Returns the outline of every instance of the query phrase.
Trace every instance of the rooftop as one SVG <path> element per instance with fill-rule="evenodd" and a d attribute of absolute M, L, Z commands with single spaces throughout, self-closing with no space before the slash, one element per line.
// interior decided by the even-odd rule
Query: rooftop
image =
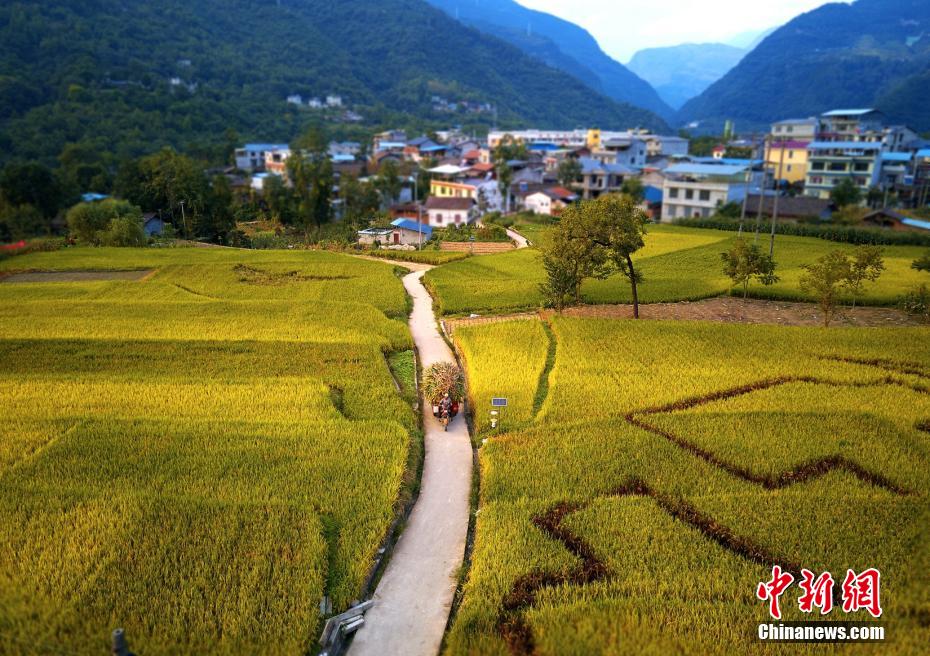
<path fill-rule="evenodd" d="M 868 114 L 877 112 L 878 110 L 871 108 L 867 108 L 863 109 L 841 109 L 829 111 L 821 115 L 824 117 L 832 117 L 855 116 L 863 116 Z"/>
<path fill-rule="evenodd" d="M 879 151 L 883 149 L 883 144 L 879 142 L 865 142 L 843 141 L 830 142 L 816 141 L 808 145 L 808 150 L 868 150 Z"/>
<path fill-rule="evenodd" d="M 674 165 L 668 168 L 665 172 L 674 175 L 717 176 L 727 177 L 739 175 L 746 172 L 747 166 L 722 164 L 706 164 L 684 163 Z"/>
<path fill-rule="evenodd" d="M 391 225 L 396 228 L 408 230 L 420 233 L 428 238 L 431 236 L 433 230 L 431 226 L 416 221 L 411 219 L 405 219 L 401 218 L 393 221 Z"/>
<path fill-rule="evenodd" d="M 427 210 L 470 210 L 476 204 L 473 198 L 454 197 L 440 197 L 432 196 L 427 199 L 426 205 Z"/>

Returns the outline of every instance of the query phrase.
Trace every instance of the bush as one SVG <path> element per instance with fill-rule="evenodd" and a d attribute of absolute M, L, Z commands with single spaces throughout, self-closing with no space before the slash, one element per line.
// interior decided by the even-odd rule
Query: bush
<path fill-rule="evenodd" d="M 830 241 L 860 245 L 901 245 L 930 246 L 930 235 L 908 232 L 894 232 L 876 228 L 865 228 L 828 224 L 798 223 L 776 223 L 776 233 L 782 235 L 819 238 Z M 739 231 L 739 221 L 716 217 L 715 218 L 679 219 L 674 223 L 684 227 L 732 231 Z M 753 226 L 752 222 L 748 221 L 744 226 Z M 770 230 L 770 223 L 766 223 L 766 231 Z"/>
<path fill-rule="evenodd" d="M 250 240 L 252 248 L 261 250 L 286 249 L 289 243 L 286 238 L 273 232 L 258 232 L 251 236 Z"/>
<path fill-rule="evenodd" d="M 930 289 L 925 284 L 917 287 L 905 295 L 901 302 L 901 306 L 902 310 L 926 323 L 930 323 Z"/>
<path fill-rule="evenodd" d="M 92 245 L 99 245 L 108 240 L 114 239 L 135 242 L 137 235 L 128 222 L 135 222 L 145 238 L 142 228 L 142 211 L 127 201 L 111 199 L 98 202 L 81 203 L 71 208 L 67 214 L 67 221 L 71 235 L 77 241 Z M 113 223 L 120 221 L 113 232 Z"/>
<path fill-rule="evenodd" d="M 104 232 L 100 235 L 99 241 L 100 245 L 116 247 L 141 247 L 146 245 L 148 240 L 143 228 L 141 222 L 131 217 L 119 217 L 111 220 L 108 230 Z"/>
<path fill-rule="evenodd" d="M 472 241 L 472 237 L 476 242 L 506 242 L 510 240 L 505 228 L 501 226 L 493 224 L 479 226 L 467 226 L 459 228 L 447 228 L 434 231 L 434 239 L 441 241 L 454 242 L 459 243 Z"/>

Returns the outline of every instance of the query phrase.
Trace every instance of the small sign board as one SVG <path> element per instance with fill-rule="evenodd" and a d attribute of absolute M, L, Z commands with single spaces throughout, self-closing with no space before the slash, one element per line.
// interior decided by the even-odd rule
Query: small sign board
<path fill-rule="evenodd" d="M 508 403 L 508 398 L 492 398 L 491 403 L 492 407 L 507 407 Z"/>

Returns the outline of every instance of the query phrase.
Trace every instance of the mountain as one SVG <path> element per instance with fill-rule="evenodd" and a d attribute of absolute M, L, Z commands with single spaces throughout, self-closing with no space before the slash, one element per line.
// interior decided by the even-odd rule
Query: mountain
<path fill-rule="evenodd" d="M 349 108 L 365 117 L 372 127 L 416 120 L 427 126 L 492 124 L 495 115 L 481 104 L 492 104 L 503 128 L 525 123 L 557 126 L 604 125 L 667 127 L 657 115 L 598 94 L 570 75 L 547 66 L 506 42 L 466 27 L 420 0 L 123 0 L 17 0 L 0 4 L 0 163 L 14 159 L 54 160 L 69 142 L 121 156 L 138 155 L 168 145 L 199 152 L 245 139 L 289 141 L 321 114 L 285 103 L 288 95 L 301 94 L 305 98 L 340 95 Z M 450 114 L 434 97 L 479 108 L 468 114 Z"/>
<path fill-rule="evenodd" d="M 604 52 L 590 33 L 575 24 L 546 13 L 529 9 L 511 0 L 426 0 L 431 4 L 468 25 L 506 41 L 557 69 L 567 72 L 597 90 L 618 101 L 642 107 L 666 118 L 672 117 L 674 113 L 649 84 Z"/>
<path fill-rule="evenodd" d="M 679 120 L 717 123 L 734 118 L 739 126 L 761 126 L 776 120 L 814 115 L 836 108 L 875 107 L 884 111 L 892 121 L 906 122 L 917 130 L 930 130 L 927 83 L 930 72 L 930 3 L 925 0 L 859 0 L 851 4 L 828 4 L 796 18 L 770 35 L 729 73 L 683 107 L 679 114 Z"/>
<path fill-rule="evenodd" d="M 697 96 L 732 69 L 747 54 L 747 50 L 719 43 L 708 44 L 686 44 L 670 47 L 651 48 L 638 51 L 627 65 L 629 69 L 650 83 L 656 90 L 664 101 L 673 108 L 678 109 L 688 100 Z"/>

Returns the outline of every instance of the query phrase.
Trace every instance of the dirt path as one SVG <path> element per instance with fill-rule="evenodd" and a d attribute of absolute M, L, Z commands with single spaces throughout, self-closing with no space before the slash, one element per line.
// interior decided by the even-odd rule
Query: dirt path
<path fill-rule="evenodd" d="M 472 447 L 467 427 L 462 414 L 453 422 L 446 434 L 427 406 L 424 410 L 425 460 L 419 496 L 374 595 L 375 606 L 365 615 L 365 625 L 355 636 L 349 652 L 351 656 L 434 656 L 438 653 L 447 622 L 457 582 L 456 576 L 463 561 L 469 517 L 469 500 L 472 476 Z M 454 357 L 438 331 L 432 309 L 432 300 L 421 281 L 424 271 L 419 267 L 402 280 L 415 303 L 409 323 L 423 369 L 438 361 L 453 361 Z M 409 268 L 416 266 L 397 262 Z"/>
<path fill-rule="evenodd" d="M 822 326 L 822 316 L 816 305 L 809 303 L 801 303 L 718 297 L 702 301 L 640 305 L 640 315 L 645 320 L 708 321 L 726 323 L 765 324 L 788 326 Z M 906 327 L 922 325 L 918 320 L 895 308 L 861 307 L 855 309 L 841 308 L 831 325 L 835 327 Z M 588 305 L 566 309 L 563 316 L 611 319 L 633 319 L 632 305 Z M 552 316 L 552 311 L 544 311 L 445 320 L 446 329 L 452 334 L 459 327 L 514 320 Z"/>

